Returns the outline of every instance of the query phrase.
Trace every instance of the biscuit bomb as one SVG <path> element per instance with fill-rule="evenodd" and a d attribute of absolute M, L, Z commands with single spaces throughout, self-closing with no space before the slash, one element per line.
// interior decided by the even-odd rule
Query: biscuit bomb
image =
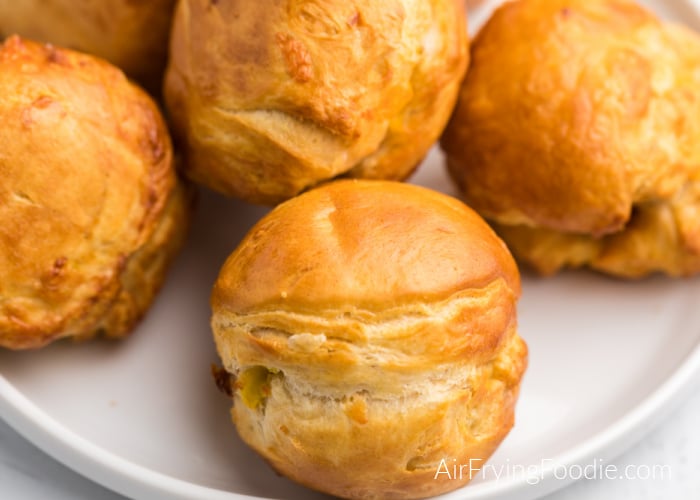
<path fill-rule="evenodd" d="M 170 25 L 176 0 L 0 0 L 0 38 L 14 34 L 92 54 L 104 58 L 144 85 L 151 92 L 159 94 L 166 62 Z"/>
<path fill-rule="evenodd" d="M 408 177 L 439 137 L 453 108 L 468 59 L 464 0 L 386 0 L 236 1 L 182 0 L 176 7 L 164 93 L 175 137 L 183 145 L 186 175 L 217 191 L 257 203 L 274 204 L 337 176 L 399 180 Z"/>
<path fill-rule="evenodd" d="M 314 489 L 347 498 L 421 498 L 452 490 L 468 482 L 468 476 L 451 480 L 435 476 L 441 460 L 462 462 L 489 457 L 512 427 L 520 380 L 526 366 L 527 348 L 516 332 L 516 301 L 520 292 L 519 273 L 507 249 L 480 217 L 457 200 L 424 188 L 388 181 L 346 180 L 323 185 L 277 207 L 252 229 L 222 267 L 212 295 L 214 338 L 226 372 L 218 372 L 218 383 L 233 394 L 232 416 L 241 437 L 280 473 Z"/>
<path fill-rule="evenodd" d="M 156 105 L 143 91 L 131 84 L 120 70 L 103 61 L 87 55 L 14 37 L 0 46 L 0 264 L 0 346 L 19 349 L 39 347 L 61 337 L 89 337 L 99 333 L 112 337 L 125 336 L 145 313 L 163 281 L 168 264 L 178 250 L 186 232 L 190 200 L 174 173 L 170 139 Z"/>
<path fill-rule="evenodd" d="M 616 276 L 635 278 L 659 271 L 677 277 L 700 272 L 700 37 L 684 27 L 660 21 L 655 15 L 630 0 L 522 0 L 505 3 L 482 29 L 472 44 L 472 66 L 464 81 L 458 105 L 442 139 L 451 174 L 460 185 L 470 206 L 492 222 L 517 259 L 547 275 L 566 267 L 586 266 Z"/>

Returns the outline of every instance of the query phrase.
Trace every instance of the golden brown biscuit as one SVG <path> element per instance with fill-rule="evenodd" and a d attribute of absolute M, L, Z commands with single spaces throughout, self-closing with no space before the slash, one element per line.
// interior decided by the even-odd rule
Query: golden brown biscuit
<path fill-rule="evenodd" d="M 166 62 L 170 23 L 176 0 L 0 0 L 0 38 L 14 34 L 93 54 L 104 58 L 118 66 L 153 92 L 160 92 L 161 81 Z"/>
<path fill-rule="evenodd" d="M 163 280 L 166 267 L 182 241 L 188 216 L 188 199 L 173 170 L 171 144 L 159 111 L 149 97 L 126 79 L 121 71 L 91 56 L 11 37 L 0 48 L 0 232 L 0 346 L 19 349 L 38 347 L 60 337 L 89 337 L 97 333 L 115 337 L 126 335 L 145 312 Z"/>
<path fill-rule="evenodd" d="M 212 293 L 212 326 L 219 354 L 230 376 L 234 400 L 232 416 L 241 438 L 262 455 L 278 472 L 312 488 L 347 498 L 420 498 L 458 488 L 470 479 L 437 475 L 441 460 L 450 465 L 489 457 L 511 428 L 520 380 L 527 362 L 527 347 L 516 333 L 516 301 L 520 292 L 519 273 L 506 247 L 480 217 L 456 199 L 420 187 L 388 181 L 344 180 L 318 187 L 277 207 L 254 227 L 224 265 Z"/>
<path fill-rule="evenodd" d="M 675 276 L 700 272 L 700 38 L 682 27 L 663 23 L 638 5 L 626 0 L 521 0 L 503 5 L 478 35 L 472 46 L 472 65 L 461 91 L 458 105 L 442 140 L 450 171 L 464 191 L 468 203 L 495 224 L 517 258 L 547 274 L 566 266 L 588 266 L 614 275 L 638 277 L 658 270 Z"/>
<path fill-rule="evenodd" d="M 468 58 L 463 0 L 388 0 L 383 2 L 326 0 L 302 2 L 212 2 L 208 0 L 183 0 L 176 9 L 164 92 L 175 134 L 185 145 L 187 175 L 215 190 L 258 203 L 274 204 L 328 179 L 342 175 L 369 178 L 402 179 L 409 175 L 439 136 L 452 110 Z"/>

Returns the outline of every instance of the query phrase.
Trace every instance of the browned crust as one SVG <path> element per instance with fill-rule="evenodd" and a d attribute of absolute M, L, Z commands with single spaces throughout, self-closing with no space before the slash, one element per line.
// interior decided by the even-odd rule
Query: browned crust
<path fill-rule="evenodd" d="M 236 379 L 232 415 L 240 436 L 279 472 L 312 488 L 346 498 L 423 498 L 465 485 L 469 477 L 451 481 L 434 479 L 440 460 L 487 459 L 511 428 L 520 380 L 527 364 L 527 348 L 516 332 L 516 303 L 520 290 L 519 274 L 508 251 L 483 220 L 456 199 L 423 188 L 394 182 L 347 180 L 326 184 L 280 205 L 254 227 L 223 266 L 212 293 L 212 326 L 219 354 L 227 371 Z"/>
<path fill-rule="evenodd" d="M 641 277 L 658 270 L 676 277 L 700 272 L 700 186 L 700 91 L 700 37 L 681 27 L 659 21 L 654 15 L 630 0 L 532 0 L 509 2 L 500 8 L 484 27 L 472 44 L 472 65 L 462 87 L 458 104 L 442 139 L 450 172 L 462 189 L 469 204 L 494 223 L 518 259 L 549 275 L 564 267 L 586 266 L 622 277 Z"/>
<path fill-rule="evenodd" d="M 175 0 L 149 0 L 145 1 L 111 0 L 89 1 L 85 0 L 0 0 L 0 39 L 13 34 L 95 55 L 105 59 L 124 70 L 126 74 L 138 81 L 154 94 L 160 94 L 163 73 L 165 69 L 170 26 Z"/>
<path fill-rule="evenodd" d="M 440 135 L 451 112 L 469 58 L 463 0 L 404 0 L 345 2 L 325 1 L 285 5 L 272 1 L 211 3 L 207 0 L 185 0 L 176 9 L 164 92 L 175 135 L 185 148 L 187 176 L 215 190 L 258 203 L 275 204 L 324 181 L 343 175 L 366 178 L 402 179 L 408 176 Z"/>
<path fill-rule="evenodd" d="M 39 347 L 57 338 L 68 336 L 90 336 L 98 331 L 115 337 L 125 334 L 143 314 L 164 277 L 167 262 L 174 255 L 186 231 L 190 202 L 175 174 L 170 139 L 157 107 L 145 93 L 127 81 L 122 72 L 97 58 L 11 36 L 0 48 L 0 114 L 3 124 L 0 141 L 3 156 L 0 162 L 0 214 L 4 223 L 0 229 L 0 345 L 12 348 Z"/>

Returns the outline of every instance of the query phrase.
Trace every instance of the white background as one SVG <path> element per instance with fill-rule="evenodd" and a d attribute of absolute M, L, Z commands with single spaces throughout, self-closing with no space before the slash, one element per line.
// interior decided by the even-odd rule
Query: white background
<path fill-rule="evenodd" d="M 607 480 L 581 481 L 550 496 L 546 500 L 581 500 L 604 498 L 638 500 L 663 498 L 674 499 L 700 499 L 700 407 L 700 379 L 693 394 L 670 417 L 635 446 L 617 459 L 610 462 L 622 469 L 628 466 L 645 466 L 668 465 L 672 478 L 663 480 Z M 0 500 L 52 498 L 57 500 L 70 499 L 115 500 L 124 498 L 85 479 L 56 462 L 19 436 L 0 420 Z"/>

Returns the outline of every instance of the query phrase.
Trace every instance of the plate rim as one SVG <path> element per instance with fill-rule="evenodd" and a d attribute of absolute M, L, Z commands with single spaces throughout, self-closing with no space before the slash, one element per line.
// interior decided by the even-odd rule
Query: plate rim
<path fill-rule="evenodd" d="M 29 399 L 8 380 L 0 371 L 0 418 L 21 435 L 51 457 L 77 473 L 119 494 L 135 499 L 162 500 L 199 498 L 203 500 L 264 500 L 265 497 L 247 495 L 203 486 L 168 475 L 130 461 L 87 440 L 58 422 Z M 495 499 L 507 497 L 512 499 L 529 500 L 554 492 L 576 481 L 569 477 L 564 479 L 554 478 L 555 467 L 587 464 L 594 457 L 613 459 L 639 440 L 673 411 L 700 380 L 700 341 L 698 341 L 682 362 L 654 389 L 622 415 L 593 435 L 549 460 L 547 467 L 537 466 L 530 470 L 538 479 L 537 484 L 528 484 L 523 476 L 513 477 L 466 486 L 438 497 L 442 499 Z M 696 24 L 700 22 L 700 0 L 675 0 L 678 5 L 693 11 Z"/>
<path fill-rule="evenodd" d="M 173 477 L 134 463 L 91 442 L 59 423 L 30 400 L 0 373 L 0 417 L 19 433 L 43 451 L 81 475 L 120 494 L 137 499 L 183 499 L 199 498 L 209 500 L 260 500 L 265 498 L 211 488 Z M 629 410 L 598 432 L 563 453 L 551 458 L 547 467 L 537 466 L 531 469 L 532 475 L 514 477 L 466 486 L 438 497 L 446 499 L 455 498 L 495 499 L 508 495 L 512 498 L 531 499 L 556 491 L 576 480 L 554 478 L 555 467 L 568 467 L 590 463 L 591 456 L 611 460 L 640 439 L 673 410 L 700 379 L 700 340 L 676 368 L 653 390 Z M 534 475 L 538 480 L 536 484 L 530 484 L 525 481 Z"/>
<path fill-rule="evenodd" d="M 584 466 L 589 464 L 593 457 L 607 461 L 614 459 L 642 438 L 672 413 L 700 380 L 700 339 L 685 357 L 682 363 L 653 390 L 628 411 L 588 438 L 562 453 L 549 459 L 547 467 L 537 466 L 532 469 L 532 474 L 524 477 L 513 478 L 470 486 L 475 494 L 483 493 L 473 498 L 481 500 L 501 498 L 507 494 L 514 495 L 508 498 L 528 500 L 552 493 L 579 480 L 568 477 L 561 479 L 554 477 L 555 469 L 559 467 Z M 532 477 L 538 478 L 537 484 L 528 484 L 525 479 Z M 528 487 L 517 496 L 518 490 L 524 487 L 523 482 Z M 451 493 L 443 498 L 453 498 Z"/>

